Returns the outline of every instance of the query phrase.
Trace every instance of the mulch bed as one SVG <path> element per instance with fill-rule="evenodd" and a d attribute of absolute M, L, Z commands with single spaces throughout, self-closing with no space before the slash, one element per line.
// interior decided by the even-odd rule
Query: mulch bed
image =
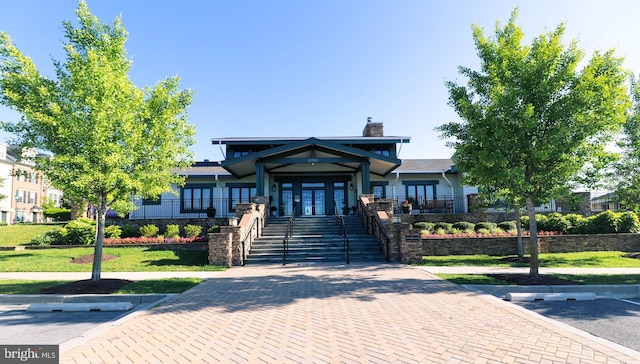
<path fill-rule="evenodd" d="M 124 286 L 133 282 L 132 280 L 118 279 L 101 279 L 97 282 L 93 282 L 92 280 L 84 280 L 69 282 L 58 286 L 47 288 L 39 292 L 42 294 L 110 294 L 115 292 Z M 93 253 L 79 257 L 75 258 L 70 263 L 79 264 L 93 264 Z M 114 255 L 104 254 L 102 256 L 102 262 L 117 259 L 118 257 Z"/>
<path fill-rule="evenodd" d="M 71 260 L 71 263 L 78 264 L 89 264 L 93 263 L 93 254 L 88 254 Z M 103 254 L 102 257 L 102 262 L 113 260 L 118 258 L 117 256 L 108 254 Z"/>
<path fill-rule="evenodd" d="M 83 280 L 66 283 L 58 286 L 48 288 L 41 291 L 42 294 L 110 294 L 115 292 L 124 286 L 133 282 L 133 281 L 121 279 L 100 279 L 97 283 L 90 280 Z"/>

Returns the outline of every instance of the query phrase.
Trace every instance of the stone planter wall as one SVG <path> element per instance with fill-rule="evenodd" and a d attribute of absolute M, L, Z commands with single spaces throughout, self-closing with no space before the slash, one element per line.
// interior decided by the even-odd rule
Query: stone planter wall
<path fill-rule="evenodd" d="M 539 236 L 539 245 L 540 253 L 558 253 L 588 251 L 616 251 L 635 252 L 640 251 L 640 234 L 586 234 L 582 235 L 567 235 Z M 516 237 L 489 237 L 485 238 L 446 238 L 440 239 L 434 238 L 422 239 L 422 253 L 427 256 L 460 255 L 473 255 L 480 254 L 497 256 L 517 254 L 517 242 Z M 529 237 L 523 237 L 523 250 L 527 255 L 529 251 Z"/>

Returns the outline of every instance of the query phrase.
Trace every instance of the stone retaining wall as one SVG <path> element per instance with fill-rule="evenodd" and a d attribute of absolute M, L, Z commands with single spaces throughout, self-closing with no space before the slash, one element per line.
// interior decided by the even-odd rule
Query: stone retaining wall
<path fill-rule="evenodd" d="M 636 252 L 640 251 L 640 234 L 587 234 L 583 235 L 567 235 L 539 236 L 539 245 L 540 253 L 558 253 L 588 251 L 613 251 Z M 434 238 L 422 239 L 422 253 L 427 256 L 460 255 L 473 255 L 480 254 L 497 256 L 517 254 L 517 242 L 516 237 L 483 237 L 479 238 L 448 238 L 438 239 Z M 523 237 L 523 250 L 527 255 L 529 251 L 529 237 Z"/>

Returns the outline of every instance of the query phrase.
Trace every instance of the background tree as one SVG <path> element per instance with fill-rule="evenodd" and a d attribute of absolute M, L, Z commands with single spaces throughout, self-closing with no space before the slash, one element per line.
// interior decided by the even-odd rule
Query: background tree
<path fill-rule="evenodd" d="M 617 182 L 614 186 L 619 203 L 625 208 L 636 212 L 640 212 L 640 89 L 637 84 L 636 79 L 632 76 L 630 79 L 630 94 L 632 102 L 632 106 L 623 129 L 623 138 L 618 142 L 624 156 L 612 171 L 612 180 Z"/>
<path fill-rule="evenodd" d="M 19 122 L 3 122 L 2 127 L 11 133 L 20 145 L 48 150 L 55 156 L 36 160 L 36 169 L 41 170 L 54 185 L 73 198 L 83 198 L 95 206 L 97 213 L 96 233 L 92 281 L 99 281 L 106 213 L 110 208 L 122 213 L 134 209 L 130 199 L 134 196 L 150 198 L 171 190 L 171 183 L 183 184 L 185 180 L 172 172 L 173 168 L 192 164 L 192 154 L 188 148 L 194 143 L 194 128 L 187 123 L 186 109 L 193 99 L 191 91 L 178 91 L 179 79 L 175 77 L 162 80 L 152 88 L 138 89 L 128 77 L 132 62 L 127 57 L 125 46 L 127 35 L 119 17 L 111 25 L 103 24 L 92 14 L 84 1 L 80 1 L 76 12 L 79 22 L 77 30 L 70 22 L 64 22 L 66 62 L 54 61 L 57 79 L 50 79 L 40 74 L 31 60 L 15 47 L 6 33 L 0 33 L 0 102 L 18 111 L 23 116 Z"/>
<path fill-rule="evenodd" d="M 503 28 L 498 22 L 493 38 L 485 38 L 482 28 L 473 25 L 473 36 L 480 61 L 480 71 L 475 71 L 466 67 L 459 67 L 459 72 L 468 79 L 466 87 L 450 81 L 446 83 L 449 93 L 449 103 L 460 116 L 461 121 L 447 123 L 437 128 L 442 137 L 455 139 L 448 145 L 455 149 L 453 159 L 458 169 L 463 172 L 467 183 L 480 186 L 493 186 L 494 190 L 504 190 L 524 201 L 530 218 L 531 276 L 538 276 L 538 244 L 535 205 L 561 195 L 578 183 L 589 184 L 597 180 L 604 165 L 611 162 L 615 156 L 604 149 L 624 122 L 628 100 L 625 84 L 626 74 L 622 67 L 622 59 L 614 57 L 612 50 L 605 53 L 596 52 L 581 71 L 576 70 L 584 55 L 574 41 L 563 45 L 564 24 L 559 25 L 554 31 L 537 36 L 528 47 L 521 45 L 523 32 L 516 24 L 517 8 Z"/>

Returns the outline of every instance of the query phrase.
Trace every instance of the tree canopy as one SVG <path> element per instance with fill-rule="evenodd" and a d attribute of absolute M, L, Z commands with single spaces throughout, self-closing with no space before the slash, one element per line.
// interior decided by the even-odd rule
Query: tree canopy
<path fill-rule="evenodd" d="M 578 184 L 586 185 L 597 181 L 602 167 L 615 159 L 615 155 L 607 150 L 607 145 L 625 121 L 625 112 L 629 104 L 625 84 L 627 74 L 622 65 L 622 59 L 614 56 L 614 51 L 598 52 L 579 70 L 584 54 L 573 40 L 566 45 L 561 41 L 566 27 L 562 23 L 554 30 L 534 38 L 530 46 L 522 46 L 523 30 L 515 24 L 519 10 L 515 9 L 506 25 L 497 24 L 493 37 L 486 38 L 482 28 L 472 25 L 473 37 L 480 62 L 480 71 L 460 66 L 459 73 L 467 78 L 466 86 L 448 80 L 449 103 L 460 117 L 460 121 L 446 123 L 437 128 L 443 138 L 454 139 L 447 144 L 454 148 L 453 160 L 469 184 L 505 193 L 512 200 L 525 202 L 531 222 L 532 275 L 538 275 L 537 248 L 537 233 L 534 204 L 559 196 Z"/>
<path fill-rule="evenodd" d="M 631 77 L 630 95 L 632 100 L 632 106 L 623 129 L 622 137 L 619 141 L 619 145 L 622 151 L 623 157 L 615 166 L 612 171 L 612 180 L 616 182 L 610 185 L 615 189 L 619 203 L 625 208 L 636 212 L 640 212 L 640 87 L 638 87 L 636 78 Z"/>
<path fill-rule="evenodd" d="M 69 22 L 63 22 L 66 62 L 54 61 L 56 78 L 49 78 L 39 72 L 31 59 L 20 53 L 7 33 L 0 33 L 0 102 L 22 114 L 20 121 L 3 121 L 2 128 L 13 134 L 15 142 L 22 147 L 38 148 L 52 153 L 53 158 L 40 158 L 36 160 L 36 169 L 41 170 L 56 188 L 63 190 L 67 196 L 85 199 L 97 208 L 97 222 L 96 247 L 92 279 L 99 280 L 104 222 L 108 208 L 124 213 L 132 209 L 131 197 L 152 198 L 171 190 L 171 183 L 182 184 L 185 180 L 174 172 L 174 168 L 192 164 L 193 155 L 189 148 L 194 142 L 195 128 L 189 124 L 186 109 L 192 101 L 192 91 L 179 89 L 179 78 L 173 77 L 164 79 L 151 88 L 138 88 L 128 76 L 133 62 L 127 57 L 125 45 L 128 35 L 118 17 L 111 25 L 103 24 L 92 14 L 84 1 L 79 1 L 77 15 L 80 27 L 76 28 Z"/>

